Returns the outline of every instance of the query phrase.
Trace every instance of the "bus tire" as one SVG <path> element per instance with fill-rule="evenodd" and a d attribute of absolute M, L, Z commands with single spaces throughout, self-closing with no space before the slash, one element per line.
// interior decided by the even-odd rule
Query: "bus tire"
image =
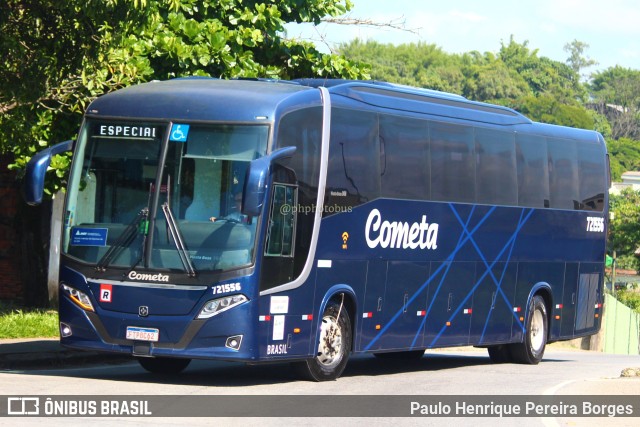
<path fill-rule="evenodd" d="M 508 344 L 498 344 L 500 345 L 495 345 L 487 347 L 488 352 L 490 359 L 493 363 L 508 363 L 512 361 L 510 349 Z"/>
<path fill-rule="evenodd" d="M 149 358 L 145 357 L 137 359 L 140 365 L 149 372 L 157 374 L 177 374 L 183 371 L 188 366 L 192 359 L 174 358 L 163 358 L 165 357 Z"/>
<path fill-rule="evenodd" d="M 511 356 L 515 362 L 523 364 L 538 364 L 542 359 L 544 353 L 547 340 L 548 321 L 546 305 L 543 298 L 539 295 L 535 295 L 532 299 L 529 307 L 524 339 L 522 343 L 516 343 L 511 345 Z"/>
<path fill-rule="evenodd" d="M 327 306 L 322 317 L 316 357 L 297 363 L 296 366 L 301 374 L 306 378 L 313 381 L 328 381 L 335 380 L 341 375 L 345 368 L 351 351 L 351 323 L 346 307 L 338 302 L 332 301 Z"/>

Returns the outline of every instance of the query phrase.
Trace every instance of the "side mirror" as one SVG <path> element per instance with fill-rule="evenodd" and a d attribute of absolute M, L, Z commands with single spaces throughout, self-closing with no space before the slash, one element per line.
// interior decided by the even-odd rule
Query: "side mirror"
<path fill-rule="evenodd" d="M 271 166 L 274 162 L 280 159 L 292 156 L 296 150 L 296 147 L 292 146 L 279 149 L 274 151 L 270 154 L 252 161 L 249 166 L 246 173 L 243 195 L 242 208 L 242 214 L 250 216 L 259 216 L 263 208 L 267 187 L 267 182 Z"/>
<path fill-rule="evenodd" d="M 69 140 L 45 149 L 33 156 L 26 166 L 24 189 L 24 200 L 30 205 L 37 205 L 41 203 L 43 195 L 45 175 L 53 156 L 64 152 L 73 150 L 74 141 Z"/>

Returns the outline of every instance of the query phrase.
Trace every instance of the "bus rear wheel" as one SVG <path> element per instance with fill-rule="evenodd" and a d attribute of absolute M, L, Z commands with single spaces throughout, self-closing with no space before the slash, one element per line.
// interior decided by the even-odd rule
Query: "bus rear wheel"
<path fill-rule="evenodd" d="M 545 350 L 547 339 L 548 321 L 546 305 L 543 298 L 539 295 L 535 295 L 530 302 L 524 340 L 522 343 L 511 344 L 511 355 L 514 362 L 525 364 L 538 364 L 542 359 Z"/>
<path fill-rule="evenodd" d="M 318 345 L 316 357 L 298 363 L 296 366 L 301 374 L 308 379 L 315 381 L 328 381 L 337 379 L 343 372 L 348 360 L 351 349 L 351 325 L 349 315 L 345 306 L 337 302 L 330 302 L 325 310 L 321 321 Z"/>
<path fill-rule="evenodd" d="M 145 358 L 137 358 L 140 365 L 149 372 L 159 374 L 177 374 L 183 371 L 188 366 L 192 359 L 172 358 L 165 358 L 161 357 L 155 358 Z"/>

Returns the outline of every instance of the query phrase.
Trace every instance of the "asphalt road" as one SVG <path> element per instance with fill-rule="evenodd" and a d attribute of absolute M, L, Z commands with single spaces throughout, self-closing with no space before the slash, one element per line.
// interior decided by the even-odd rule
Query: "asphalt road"
<path fill-rule="evenodd" d="M 547 349 L 543 362 L 536 366 L 491 363 L 485 350 L 467 348 L 430 351 L 420 360 L 409 362 L 380 360 L 370 356 L 353 357 L 343 375 L 338 381 L 322 383 L 300 381 L 287 364 L 254 366 L 195 360 L 181 375 L 157 376 L 147 373 L 135 363 L 107 364 L 92 366 L 72 366 L 59 369 L 12 371 L 0 372 L 0 395 L 18 396 L 101 395 L 124 395 L 131 396 L 168 395 L 201 398 L 232 395 L 279 396 L 286 402 L 288 396 L 317 396 L 318 400 L 333 396 L 350 396 L 369 395 L 382 396 L 409 395 L 433 397 L 455 395 L 632 395 L 640 401 L 640 378 L 620 378 L 621 370 L 630 367 L 640 367 L 640 359 L 636 356 L 609 355 L 601 353 L 552 348 Z M 294 418 L 273 417 L 267 418 L 173 418 L 167 409 L 150 418 L 91 418 L 91 425 L 143 425 L 147 426 L 224 425 L 260 426 L 305 425 L 311 426 L 337 424 L 376 426 L 419 425 L 442 425 L 454 422 L 453 418 L 431 417 L 407 418 L 383 417 L 326 418 L 318 417 Z M 507 425 L 531 426 L 638 425 L 640 413 L 633 418 L 574 418 L 570 416 L 513 418 L 456 418 L 455 424 L 480 426 Z M 86 425 L 88 421 L 77 418 L 11 418 L 11 425 Z M 9 420 L 0 418 L 0 425 Z M 355 414 L 363 412 L 355 408 Z"/>

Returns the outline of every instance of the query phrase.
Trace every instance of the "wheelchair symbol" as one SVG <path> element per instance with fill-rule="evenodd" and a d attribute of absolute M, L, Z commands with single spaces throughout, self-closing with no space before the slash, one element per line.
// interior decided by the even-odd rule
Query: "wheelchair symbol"
<path fill-rule="evenodd" d="M 186 142 L 188 133 L 189 131 L 189 125 L 185 125 L 175 124 L 172 126 L 170 138 L 171 141 L 180 142 Z"/>

